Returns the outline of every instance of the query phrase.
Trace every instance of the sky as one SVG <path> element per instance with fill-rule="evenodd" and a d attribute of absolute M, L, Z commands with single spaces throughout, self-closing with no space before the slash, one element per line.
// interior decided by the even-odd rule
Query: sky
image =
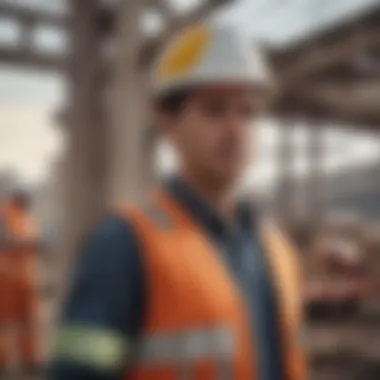
<path fill-rule="evenodd" d="M 11 167 L 18 171 L 22 176 L 31 181 L 41 181 L 48 175 L 51 165 L 59 155 L 64 141 L 59 127 L 56 123 L 54 116 L 64 102 L 65 87 L 62 79 L 58 75 L 46 74 L 30 71 L 22 71 L 15 68 L 0 67 L 0 170 Z M 333 25 L 338 19 L 351 17 L 362 9 L 380 2 L 372 0 L 239 0 L 237 4 L 218 14 L 218 18 L 231 23 L 236 23 L 241 26 L 247 34 L 273 45 L 285 45 L 327 26 Z M 327 138 L 331 147 L 326 166 L 332 169 L 344 166 L 356 161 L 374 159 L 380 150 L 377 142 L 365 136 L 347 135 L 333 131 Z M 258 144 L 261 148 L 256 163 L 248 173 L 247 183 L 269 182 L 276 171 L 270 155 L 276 143 L 276 123 L 268 120 L 261 125 Z M 50 46 L 62 48 L 62 40 L 52 31 L 39 33 L 38 40 L 43 49 Z M 0 24 L 0 43 L 12 43 L 12 39 L 17 38 L 17 32 L 10 26 Z M 179 12 L 196 5 L 199 0 L 176 0 L 174 3 Z M 297 172 L 301 173 L 305 171 L 306 165 L 300 152 L 296 161 Z M 299 126 L 294 138 L 302 152 L 302 125 Z M 171 154 L 167 149 L 162 155 L 162 161 L 167 167 L 171 165 Z M 41 3 L 51 4 L 54 2 L 43 0 L 17 0 L 18 2 Z M 336 144 L 341 148 L 337 154 Z"/>
<path fill-rule="evenodd" d="M 51 165 L 55 160 L 62 148 L 63 142 L 63 136 L 54 118 L 55 113 L 59 110 L 64 90 L 62 81 L 57 77 L 24 72 L 9 70 L 0 70 L 0 170 L 10 168 L 29 181 L 35 182 L 43 179 L 48 173 Z"/>

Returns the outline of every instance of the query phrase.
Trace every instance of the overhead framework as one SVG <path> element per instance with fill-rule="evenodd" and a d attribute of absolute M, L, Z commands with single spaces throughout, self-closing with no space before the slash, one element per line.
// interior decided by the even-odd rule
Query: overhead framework
<path fill-rule="evenodd" d="M 310 118 L 319 117 L 349 124 L 355 124 L 375 128 L 379 125 L 380 115 L 376 94 L 380 85 L 380 6 L 374 6 L 357 18 L 348 20 L 325 31 L 320 32 L 290 46 L 268 51 L 281 86 L 282 94 L 273 110 L 280 116 Z M 35 29 L 47 27 L 57 29 L 64 36 L 70 37 L 71 14 L 52 12 L 45 9 L 31 9 L 14 2 L 0 0 L 0 21 L 12 21 L 19 30 L 17 42 L 13 44 L 0 44 L 0 63 L 36 68 L 44 70 L 65 70 L 67 66 L 67 55 L 60 52 L 41 51 L 32 38 Z M 204 1 L 191 12 L 179 16 L 172 8 L 168 0 L 145 0 L 146 9 L 152 9 L 160 14 L 166 27 L 155 37 L 148 38 L 141 47 L 139 55 L 140 63 L 149 64 L 161 43 L 178 28 L 205 17 L 217 7 L 227 3 L 227 0 L 214 0 Z M 100 37 L 106 39 L 115 34 L 117 7 L 101 1 L 93 21 L 99 32 Z"/>
<path fill-rule="evenodd" d="M 70 37 L 70 28 L 72 20 L 71 14 L 53 12 L 42 8 L 33 8 L 3 0 L 0 0 L 0 24 L 5 21 L 14 23 L 19 30 L 17 42 L 11 45 L 0 43 L 0 64 L 2 63 L 46 70 L 64 70 L 66 66 L 65 51 L 57 54 L 49 52 L 41 52 L 33 42 L 32 37 L 36 28 L 53 28 L 62 33 L 62 37 Z M 141 49 L 140 55 L 142 62 L 149 63 L 162 42 L 180 28 L 202 19 L 219 7 L 232 0 L 204 0 L 199 6 L 183 15 L 178 15 L 172 8 L 167 0 L 148 0 L 143 2 L 148 10 L 152 9 L 160 14 L 164 21 L 165 27 L 157 36 L 147 39 Z M 97 26 L 100 36 L 107 37 L 115 32 L 115 26 L 117 22 L 118 6 L 112 3 L 102 2 L 99 6 L 93 21 Z"/>
<path fill-rule="evenodd" d="M 143 153 L 149 148 L 145 146 L 132 147 L 141 142 L 141 133 L 146 132 L 135 114 L 143 107 L 144 99 L 129 91 L 128 86 L 139 92 L 141 83 L 135 83 L 136 74 L 146 71 L 160 46 L 176 30 L 206 17 L 218 8 L 233 0 L 203 0 L 193 10 L 181 15 L 172 8 L 169 0 L 138 0 L 132 1 L 68 0 L 68 12 L 53 12 L 45 8 L 27 8 L 19 2 L 0 0 L 0 22 L 10 22 L 18 29 L 17 38 L 10 43 L 0 42 L 0 63 L 27 68 L 58 71 L 64 74 L 71 85 L 71 94 L 64 118 L 70 143 L 69 166 L 73 168 L 70 181 L 72 213 L 82 210 L 88 217 L 87 221 L 76 218 L 70 227 L 80 229 L 77 225 L 85 226 L 99 214 L 104 196 L 104 183 L 115 181 L 114 187 L 122 194 L 125 190 L 127 180 L 141 175 L 147 166 L 135 167 L 130 173 L 125 168 L 144 158 Z M 318 129 L 329 121 L 356 127 L 379 130 L 380 120 L 380 108 L 377 103 L 380 83 L 380 6 L 376 5 L 364 12 L 357 18 L 344 21 L 334 27 L 307 37 L 294 44 L 268 51 L 281 91 L 271 111 L 282 120 L 288 120 L 284 124 L 288 129 L 294 119 L 312 120 L 311 128 Z M 56 29 L 70 43 L 66 51 L 51 51 L 40 48 L 33 35 L 41 28 Z M 138 23 L 142 13 L 155 11 L 161 18 L 163 27 L 156 36 L 137 35 L 131 26 Z M 113 162 L 111 180 L 105 177 L 105 164 L 110 155 Z M 112 93 L 112 110 L 105 110 L 105 88 Z M 131 13 L 127 7 L 134 7 L 137 15 L 135 20 L 130 18 Z M 106 46 L 117 47 L 111 55 L 105 54 Z M 128 98 L 130 104 L 127 112 L 124 100 Z M 139 126 L 135 128 L 125 128 L 125 124 Z M 105 141 L 112 140 L 112 144 L 106 145 Z M 126 141 L 131 145 L 126 149 Z"/>
<path fill-rule="evenodd" d="M 38 28 L 53 28 L 65 34 L 68 28 L 69 21 L 67 15 L 53 12 L 42 9 L 33 9 L 15 2 L 10 2 L 2 0 L 0 3 L 0 22 L 11 22 L 17 30 L 18 39 L 11 44 L 7 43 L 0 43 L 0 63 L 36 68 L 44 70 L 59 70 L 64 69 L 65 64 L 64 55 L 50 52 L 44 52 L 40 50 L 33 39 L 34 33 Z"/>
<path fill-rule="evenodd" d="M 283 93 L 276 105 L 274 110 L 281 117 L 294 117 L 302 119 L 317 118 L 363 128 L 380 129 L 380 110 L 378 106 L 378 94 L 380 90 L 380 4 L 378 3 L 359 16 L 345 21 L 340 24 L 302 40 L 292 46 L 270 52 L 272 61 L 282 85 Z"/>

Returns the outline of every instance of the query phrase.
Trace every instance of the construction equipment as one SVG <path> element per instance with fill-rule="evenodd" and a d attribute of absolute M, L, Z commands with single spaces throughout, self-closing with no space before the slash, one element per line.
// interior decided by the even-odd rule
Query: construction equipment
<path fill-rule="evenodd" d="M 311 312 L 316 311 L 338 310 L 345 312 L 352 312 L 357 310 L 365 300 L 371 298 L 375 291 L 375 277 L 371 270 L 370 260 L 374 252 L 370 248 L 373 241 L 368 234 L 368 224 L 361 219 L 342 219 L 325 221 L 310 241 L 309 249 L 304 258 L 304 263 L 306 275 L 305 301 L 307 307 Z"/>

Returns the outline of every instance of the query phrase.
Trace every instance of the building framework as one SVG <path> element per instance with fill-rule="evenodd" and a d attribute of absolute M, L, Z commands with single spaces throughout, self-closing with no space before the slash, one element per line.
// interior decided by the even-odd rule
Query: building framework
<path fill-rule="evenodd" d="M 151 153 L 154 140 L 150 132 L 146 109 L 146 77 L 147 70 L 160 45 L 179 28 L 206 17 L 221 6 L 231 2 L 227 0 L 205 0 L 196 8 L 185 14 L 177 14 L 166 0 L 127 1 L 73 0 L 62 1 L 63 12 L 52 12 L 47 8 L 29 8 L 12 1 L 0 0 L 0 20 L 14 23 L 18 29 L 18 39 L 12 46 L 0 45 L 0 64 L 61 72 L 67 79 L 69 91 L 66 107 L 60 116 L 67 137 L 66 168 L 66 225 L 62 250 L 73 253 L 75 245 L 89 226 L 102 216 L 105 208 L 127 199 L 140 200 L 142 192 L 153 180 Z M 272 114 L 280 120 L 283 126 L 283 138 L 278 150 L 278 159 L 283 177 L 279 184 L 282 202 L 277 207 L 284 218 L 291 214 L 292 182 L 287 173 L 292 160 L 291 140 L 287 137 L 296 120 L 306 120 L 310 126 L 309 151 L 311 172 L 307 187 L 311 215 L 317 215 L 320 209 L 321 185 L 322 134 L 325 127 L 332 123 L 338 123 L 346 128 L 360 128 L 377 133 L 380 123 L 380 108 L 377 103 L 380 89 L 380 6 L 372 6 L 353 19 L 346 20 L 333 28 L 321 31 L 283 48 L 267 49 L 279 83 L 279 95 L 271 110 Z M 69 53 L 41 51 L 33 38 L 38 28 L 51 28 L 61 31 L 69 40 Z M 158 14 L 163 24 L 162 31 L 153 37 L 141 33 L 140 20 L 147 11 Z"/>

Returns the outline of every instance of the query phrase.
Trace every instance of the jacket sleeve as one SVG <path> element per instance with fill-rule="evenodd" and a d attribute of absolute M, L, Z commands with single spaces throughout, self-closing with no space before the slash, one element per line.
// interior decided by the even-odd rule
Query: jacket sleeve
<path fill-rule="evenodd" d="M 66 303 L 58 330 L 47 378 L 51 380 L 118 380 L 123 378 L 129 356 L 133 350 L 133 343 L 140 330 L 143 312 L 144 295 L 143 282 L 143 269 L 137 240 L 132 228 L 117 218 L 104 221 L 88 239 L 83 248 L 79 259 L 74 268 L 72 287 Z"/>

